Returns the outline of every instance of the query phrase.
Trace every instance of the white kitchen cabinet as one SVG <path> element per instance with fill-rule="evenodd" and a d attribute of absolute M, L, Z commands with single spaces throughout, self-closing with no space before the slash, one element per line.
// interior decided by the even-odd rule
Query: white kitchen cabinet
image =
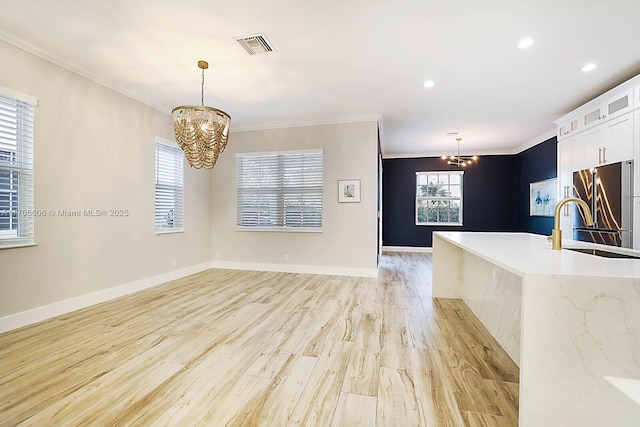
<path fill-rule="evenodd" d="M 634 159 L 634 136 L 633 113 L 626 114 L 617 116 L 613 119 L 606 122 L 603 126 L 605 130 L 603 146 L 601 152 L 601 164 L 609 164 Z"/>
<path fill-rule="evenodd" d="M 634 90 L 633 100 L 634 104 L 633 108 L 635 109 L 640 108 L 640 85 L 638 85 L 634 87 L 633 92 Z"/>
<path fill-rule="evenodd" d="M 559 143 L 558 148 L 558 163 L 559 177 L 558 201 L 565 198 L 573 196 L 572 151 L 572 141 L 567 139 Z M 571 204 L 565 204 L 562 209 L 560 221 L 560 225 L 565 239 L 571 239 L 573 234 L 571 231 L 573 227 L 573 210 Z"/>
<path fill-rule="evenodd" d="M 634 197 L 633 210 L 633 227 L 632 229 L 633 249 L 639 250 L 640 248 L 640 197 Z"/>
<path fill-rule="evenodd" d="M 605 103 L 605 107 L 604 111 L 605 115 L 605 120 L 611 120 L 617 117 L 621 116 L 630 112 L 634 109 L 634 104 L 633 99 L 634 89 L 630 89 L 622 94 L 612 98 Z"/>
<path fill-rule="evenodd" d="M 570 139 L 574 145 L 572 152 L 572 166 L 573 170 L 585 169 L 602 165 L 628 160 L 632 160 L 634 155 L 634 130 L 633 119 L 634 113 L 628 113 L 586 130 L 575 137 Z"/>
<path fill-rule="evenodd" d="M 579 124 L 581 119 L 577 116 L 565 122 L 558 127 L 558 141 L 562 140 L 581 130 Z"/>
<path fill-rule="evenodd" d="M 597 126 L 605 122 L 628 113 L 632 111 L 634 107 L 634 88 L 631 88 L 622 93 L 610 98 L 603 102 L 593 106 L 582 113 L 578 126 L 579 129 L 588 129 L 592 127 Z"/>
<path fill-rule="evenodd" d="M 569 150 L 571 158 L 571 162 L 568 162 L 564 164 L 565 167 L 569 167 L 571 172 L 585 168 L 584 167 L 585 162 L 584 157 L 585 151 L 583 142 L 584 138 L 584 132 L 577 135 L 575 135 L 566 140 L 566 143 L 571 145 L 571 150 Z"/>
<path fill-rule="evenodd" d="M 633 147 L 634 157 L 634 196 L 640 197 L 640 109 L 637 109 L 632 113 L 634 117 L 634 142 Z M 640 217 L 640 210 L 634 208 L 634 216 Z M 637 233 L 640 239 L 640 229 L 636 228 L 634 229 L 639 231 Z"/>
<path fill-rule="evenodd" d="M 573 165 L 575 170 L 585 169 L 597 166 L 602 164 L 602 149 L 605 142 L 605 130 L 603 126 L 599 126 L 586 130 L 583 135 L 580 142 L 578 142 L 575 149 L 579 152 L 576 155 L 577 163 Z"/>

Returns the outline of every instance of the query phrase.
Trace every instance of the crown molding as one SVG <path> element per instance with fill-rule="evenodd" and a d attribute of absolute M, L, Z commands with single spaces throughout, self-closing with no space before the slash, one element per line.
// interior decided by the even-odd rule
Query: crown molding
<path fill-rule="evenodd" d="M 520 153 L 529 149 L 556 136 L 557 129 L 552 129 L 538 137 L 533 139 L 528 142 L 521 145 L 516 148 L 516 154 Z"/>
<path fill-rule="evenodd" d="M 99 76 L 79 67 L 64 59 L 50 52 L 20 38 L 14 36 L 0 30 L 0 40 L 5 42 L 60 67 L 114 91 L 143 104 L 166 114 L 169 114 L 162 109 L 154 105 L 147 100 L 142 99 L 132 94 L 123 88 Z"/>
<path fill-rule="evenodd" d="M 472 153 L 461 152 L 460 155 L 476 155 L 480 156 L 499 155 L 516 155 L 545 141 L 556 136 L 556 130 L 554 129 L 519 146 L 514 148 L 508 148 L 496 150 L 477 150 Z M 417 158 L 424 157 L 441 157 L 442 152 L 412 152 L 408 153 L 389 153 L 381 155 L 383 159 Z"/>
<path fill-rule="evenodd" d="M 231 132 L 240 132 L 275 129 L 321 125 L 326 125 L 347 123 L 370 122 L 378 122 L 382 118 L 381 114 L 375 113 L 358 115 L 348 116 L 329 116 L 293 121 L 275 122 L 267 124 L 254 126 L 250 125 L 233 128 Z"/>
<path fill-rule="evenodd" d="M 383 154 L 381 158 L 385 159 L 415 158 L 426 157 L 435 157 L 439 158 L 443 155 L 441 151 L 439 152 L 422 152 L 400 153 L 393 153 Z M 502 150 L 485 150 L 475 151 L 472 153 L 467 153 L 461 152 L 460 154 L 461 156 L 470 155 L 485 156 L 492 155 L 513 155 L 518 153 L 512 149 L 506 149 Z"/>

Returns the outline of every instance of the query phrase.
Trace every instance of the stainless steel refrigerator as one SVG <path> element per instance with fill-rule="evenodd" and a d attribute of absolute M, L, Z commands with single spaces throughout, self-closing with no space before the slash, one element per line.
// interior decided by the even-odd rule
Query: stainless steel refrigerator
<path fill-rule="evenodd" d="M 582 210 L 575 206 L 573 239 L 578 240 L 628 248 L 632 248 L 632 229 L 633 163 L 629 161 L 573 172 L 573 183 L 575 195 L 585 201 L 591 208 L 595 225 L 587 228 Z"/>

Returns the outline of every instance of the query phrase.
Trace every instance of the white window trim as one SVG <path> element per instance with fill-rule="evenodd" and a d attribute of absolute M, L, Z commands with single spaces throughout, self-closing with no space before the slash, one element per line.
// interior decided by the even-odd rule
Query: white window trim
<path fill-rule="evenodd" d="M 155 234 L 158 235 L 181 233 L 185 232 L 184 231 L 185 208 L 184 199 L 184 159 L 183 157 L 182 182 L 182 198 L 181 202 L 182 206 L 182 226 L 178 227 L 169 227 L 157 228 L 155 222 L 156 207 L 155 192 L 156 191 L 155 184 L 155 179 L 157 165 L 155 163 L 156 162 L 155 158 L 157 154 L 157 147 L 158 143 L 163 144 L 167 146 L 181 150 L 177 143 L 173 141 L 160 137 L 156 137 L 154 146 L 154 222 Z"/>
<path fill-rule="evenodd" d="M 30 185 L 22 192 L 18 192 L 19 210 L 23 212 L 35 211 L 34 207 L 35 199 L 34 193 L 35 181 L 34 160 L 35 138 L 35 110 L 38 105 L 38 100 L 35 96 L 28 95 L 4 86 L 0 86 L 0 95 L 30 105 L 33 109 L 33 120 L 31 124 L 32 139 L 30 146 L 26 148 L 31 150 L 30 156 L 30 168 L 21 167 L 27 173 L 19 173 L 19 179 L 24 187 L 25 178 L 30 181 Z M 0 239 L 0 249 L 6 249 L 35 246 L 35 214 L 29 217 L 27 221 L 22 223 L 21 227 L 23 232 L 27 231 L 27 235 L 23 237 L 18 237 L 18 231 L 2 233 L 7 237 Z M 25 146 L 18 146 L 18 150 L 24 150 Z M 29 213 L 25 213 L 21 217 L 26 218 Z M 25 190 L 29 195 L 24 195 Z"/>
<path fill-rule="evenodd" d="M 244 157 L 265 156 L 277 155 L 296 154 L 308 154 L 306 153 L 314 154 L 318 154 L 323 153 L 323 149 L 303 149 L 301 150 L 284 150 L 278 151 L 256 152 L 252 152 L 236 153 L 236 157 Z"/>
<path fill-rule="evenodd" d="M 322 233 L 324 225 L 324 149 L 299 149 L 297 150 L 287 150 L 260 152 L 254 152 L 236 153 L 236 159 L 246 157 L 283 155 L 292 154 L 323 154 L 323 174 L 322 195 L 323 199 L 322 204 L 322 226 L 310 228 L 311 227 L 262 227 L 242 226 L 238 225 L 236 219 L 236 231 L 261 232 L 309 233 Z M 236 216 L 238 208 L 236 204 Z M 237 187 L 236 189 L 236 198 L 237 196 Z"/>
<path fill-rule="evenodd" d="M 424 172 L 416 172 L 415 187 L 415 199 L 414 204 L 415 212 L 414 210 L 415 226 L 425 226 L 436 227 L 440 226 L 445 227 L 463 227 L 463 203 L 464 195 L 463 191 L 464 183 L 464 171 L 428 171 Z M 423 175 L 451 174 L 453 173 L 457 173 L 461 175 L 461 193 L 460 197 L 418 197 L 417 186 L 418 188 L 418 176 Z M 418 222 L 418 202 L 421 200 L 458 200 L 460 203 L 460 221 L 455 223 L 433 222 Z"/>
<path fill-rule="evenodd" d="M 22 102 L 28 103 L 34 107 L 34 108 L 38 106 L 38 100 L 36 97 L 26 94 L 20 92 L 10 88 L 4 86 L 0 86 L 0 95 L 7 97 L 13 98 Z"/>

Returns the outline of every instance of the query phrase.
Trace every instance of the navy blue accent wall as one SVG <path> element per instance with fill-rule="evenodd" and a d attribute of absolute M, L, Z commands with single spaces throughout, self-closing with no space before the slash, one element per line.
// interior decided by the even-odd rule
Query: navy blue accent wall
<path fill-rule="evenodd" d="M 415 226 L 416 172 L 452 170 L 459 170 L 454 166 L 447 165 L 439 158 L 383 159 L 383 245 L 391 246 L 432 247 L 432 231 L 517 231 L 518 227 L 517 201 L 518 189 L 518 163 L 515 155 L 503 156 L 480 156 L 478 163 L 464 170 L 463 187 L 463 226 Z"/>
<path fill-rule="evenodd" d="M 529 183 L 557 177 L 557 138 L 554 137 L 546 141 L 518 154 L 517 157 L 519 184 L 518 187 L 518 219 L 517 224 L 520 231 L 533 233 L 550 235 L 553 227 L 553 217 L 529 216 Z"/>
<path fill-rule="evenodd" d="M 516 231 L 550 235 L 553 224 L 553 217 L 529 217 L 529 183 L 557 177 L 557 139 L 554 137 L 516 155 L 494 156 L 481 156 L 478 163 L 465 170 L 464 178 L 463 227 L 431 226 L 415 226 L 415 200 L 416 172 L 446 170 L 458 170 L 448 165 L 438 158 L 383 159 L 383 245 L 388 246 L 403 246 L 426 247 L 432 246 L 432 231 Z"/>

